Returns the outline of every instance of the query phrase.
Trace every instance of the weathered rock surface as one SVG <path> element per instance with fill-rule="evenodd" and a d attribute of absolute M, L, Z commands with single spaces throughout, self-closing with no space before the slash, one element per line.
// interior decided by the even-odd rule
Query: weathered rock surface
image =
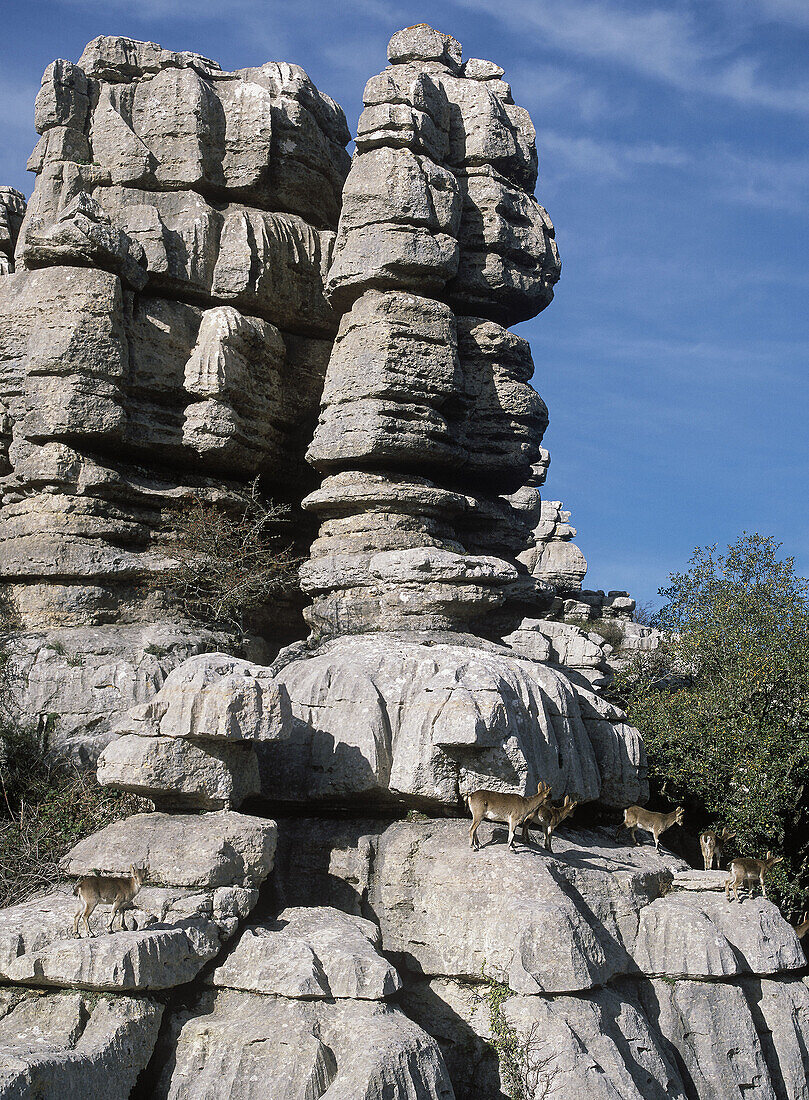
<path fill-rule="evenodd" d="M 25 199 L 22 193 L 11 187 L 0 187 L 0 275 L 7 274 L 14 270 L 14 255 L 18 234 L 25 213 L 26 205 Z"/>
<path fill-rule="evenodd" d="M 152 1095 L 173 1100 L 220 1096 L 258 1100 L 266 1095 L 270 1081 L 274 1100 L 327 1096 L 329 1100 L 356 1100 L 360 1097 L 388 1097 L 392 1100 L 414 1100 L 418 1097 L 454 1100 L 452 1085 L 435 1041 L 397 1008 L 356 999 L 340 1000 L 328 1003 L 221 990 L 201 993 L 190 1007 L 167 1015 L 158 1050 L 174 1052 L 165 1058 Z"/>
<path fill-rule="evenodd" d="M 29 164 L 37 180 L 29 205 L 11 188 L 0 194 L 0 364 L 0 572 L 20 628 L 13 643 L 29 654 L 39 629 L 109 627 L 101 647 L 126 666 L 146 624 L 176 620 L 179 609 L 160 583 L 171 566 L 178 511 L 197 499 L 230 507 L 249 480 L 261 475 L 266 491 L 294 504 L 315 484 L 305 462 L 337 319 L 323 292 L 349 162 L 344 114 L 297 66 L 277 62 L 228 74 L 207 59 L 124 38 L 100 37 L 89 44 L 78 64 L 60 60 L 47 67 L 34 117 L 41 138 Z M 39 708 L 37 672 L 24 658 L 14 703 L 23 722 L 45 722 L 49 712 L 66 716 L 50 736 L 92 759 L 103 746 L 115 686 L 97 690 L 91 673 L 62 675 L 53 707 Z M 275 648 L 306 633 L 294 598 L 272 611 Z M 210 647 L 206 626 L 190 622 L 197 650 Z M 290 535 L 309 542 L 309 524 L 297 517 Z M 118 709 L 146 697 L 119 692 Z M 159 679 L 177 662 L 157 660 Z"/>
<path fill-rule="evenodd" d="M 306 617 L 317 632 L 325 634 L 379 630 L 401 623 L 413 629 L 481 629 L 485 618 L 514 604 L 546 605 L 549 591 L 514 560 L 528 544 L 531 532 L 503 494 L 518 490 L 538 458 L 548 410 L 528 383 L 534 371 L 527 343 L 501 327 L 536 314 L 549 303 L 560 268 L 551 223 L 531 193 L 536 181 L 535 134 L 526 113 L 514 105 L 508 88 L 483 61 L 462 69 L 459 44 L 426 26 L 400 32 L 388 50 L 392 64 L 366 85 L 355 156 L 346 184 L 327 288 L 332 303 L 344 313 L 329 363 L 318 425 L 308 452 L 309 460 L 329 478 L 304 504 L 323 523 L 301 583 L 313 601 Z M 386 497 L 393 524 L 377 519 Z"/>
<path fill-rule="evenodd" d="M 382 1000 L 395 994 L 402 986 L 397 971 L 378 953 L 380 930 L 371 922 L 327 906 L 310 908 L 302 907 L 285 909 L 273 920 L 246 927 L 237 941 L 210 976 L 210 983 L 217 987 L 297 998 L 308 998 Z"/>
<path fill-rule="evenodd" d="M 430 636 L 388 633 L 331 639 L 315 649 L 293 648 L 280 659 L 275 671 L 222 655 L 200 655 L 173 672 L 152 702 L 135 709 L 100 757 L 98 775 L 101 783 L 140 793 L 174 807 L 235 805 L 253 792 L 276 801 L 457 807 L 464 795 L 481 786 L 522 793 L 535 790 L 539 778 L 550 784 L 556 798 L 568 791 L 584 801 L 601 798 L 610 805 L 627 805 L 646 794 L 645 755 L 637 732 L 623 721 L 623 714 L 584 689 L 576 689 L 563 672 L 493 644 L 455 634 Z"/>
<path fill-rule="evenodd" d="M 73 935 L 73 920 L 78 908 L 77 900 L 68 894 L 56 894 L 4 910 L 0 915 L 0 980 L 34 987 L 49 986 L 108 991 L 135 991 L 167 989 L 190 982 L 219 951 L 224 932 L 212 920 L 198 916 L 153 923 L 133 931 L 106 932 L 78 938 Z"/>
<path fill-rule="evenodd" d="M 144 814 L 114 823 L 78 844 L 62 862 L 68 875 L 128 874 L 130 864 L 147 866 L 149 885 L 135 897 L 127 929 L 88 936 L 82 924 L 79 938 L 73 934 L 73 921 L 81 903 L 63 890 L 0 912 L 0 980 L 34 986 L 57 986 L 113 991 L 134 991 L 171 988 L 192 981 L 257 902 L 258 887 L 272 869 L 277 829 L 273 822 L 225 812 L 196 816 Z"/>
<path fill-rule="evenodd" d="M 127 874 L 131 863 L 148 866 L 150 884 L 209 889 L 236 884 L 245 887 L 259 886 L 272 869 L 277 836 L 277 825 L 272 821 L 223 810 L 208 814 L 170 815 L 162 813 L 140 814 L 111 824 L 75 846 L 62 862 L 62 869 L 73 878 L 97 872 L 115 875 Z"/>
<path fill-rule="evenodd" d="M 163 1006 L 149 999 L 118 996 L 89 997 L 83 993 L 43 992 L 26 992 L 16 989 L 0 989 L 0 1096 L 5 1100 L 23 1100 L 32 1097 L 61 1097 L 65 1100 L 85 1100 L 89 1097 L 103 1096 L 109 1100 L 128 1100 L 139 1074 L 147 1065 L 157 1037 Z"/>

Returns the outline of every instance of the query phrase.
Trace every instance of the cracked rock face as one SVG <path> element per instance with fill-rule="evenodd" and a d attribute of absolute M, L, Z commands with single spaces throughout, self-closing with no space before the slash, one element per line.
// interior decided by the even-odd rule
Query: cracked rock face
<path fill-rule="evenodd" d="M 177 509 L 196 499 L 226 503 L 254 477 L 294 505 L 315 483 L 305 461 L 337 319 L 324 288 L 349 161 L 343 111 L 297 66 L 279 63 L 228 73 L 209 59 L 123 38 L 99 37 L 89 44 L 77 64 L 59 59 L 47 68 L 35 104 L 35 123 L 41 137 L 28 165 L 37 178 L 29 204 L 11 188 L 0 188 L 0 571 L 20 628 L 15 638 L 17 709 L 26 723 L 60 715 L 51 737 L 92 758 L 103 745 L 112 713 L 146 697 L 138 688 L 137 639 L 146 623 L 174 627 L 179 614 L 160 586 L 171 559 Z M 59 643 L 78 657 L 48 680 L 36 631 L 71 630 Z M 119 660 L 118 690 L 95 691 L 81 665 L 98 666 L 104 652 Z M 296 606 L 276 614 L 277 646 L 305 632 Z M 160 680 L 187 652 L 171 644 L 157 659 Z M 210 649 L 208 630 L 193 620 L 183 625 L 200 649 Z M 86 627 L 94 627 L 95 651 L 86 653 Z"/>
<path fill-rule="evenodd" d="M 515 558 L 529 544 L 530 530 L 503 494 L 517 491 L 538 459 L 548 410 L 528 383 L 534 370 L 528 344 L 504 327 L 534 315 L 549 304 L 560 267 L 551 222 L 533 195 L 536 178 L 535 134 L 526 112 L 514 104 L 501 70 L 482 61 L 463 67 L 459 43 L 429 27 L 399 31 L 389 45 L 390 66 L 368 82 L 327 282 L 330 300 L 343 314 L 326 375 L 320 418 L 307 456 L 327 476 L 321 490 L 309 496 L 303 505 L 322 521 L 301 585 L 313 600 L 306 617 L 317 632 L 327 634 L 380 630 L 400 622 L 413 629 L 471 629 L 515 598 L 541 607 L 548 591 Z M 376 518 L 383 509 L 394 516 L 391 524 Z"/>

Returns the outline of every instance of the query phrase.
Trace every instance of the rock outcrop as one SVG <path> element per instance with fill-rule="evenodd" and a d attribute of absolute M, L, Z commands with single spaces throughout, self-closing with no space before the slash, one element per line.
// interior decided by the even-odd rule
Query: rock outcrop
<path fill-rule="evenodd" d="M 121 38 L 94 39 L 76 65 L 58 60 L 46 70 L 34 112 L 41 139 L 29 163 L 38 180 L 24 219 L 21 198 L 0 190 L 0 536 L 10 618 L 1 703 L 96 762 L 100 784 L 150 798 L 155 810 L 115 822 L 76 845 L 62 861 L 65 884 L 0 913 L 0 1100 L 36 1096 L 239 1100 L 495 1100 L 584 1096 L 607 1100 L 806 1100 L 809 1075 L 809 982 L 801 941 L 768 899 L 725 900 L 723 872 L 695 872 L 664 849 L 626 844 L 598 823 L 648 796 L 644 740 L 602 692 L 615 657 L 607 626 L 649 648 L 655 637 L 632 630 L 630 597 L 581 589 L 586 566 L 560 502 L 543 502 L 545 405 L 533 389 L 530 347 L 506 327 L 545 309 L 560 271 L 551 222 L 532 194 L 538 173 L 533 126 L 494 62 L 464 58 L 457 40 L 422 24 L 392 36 L 387 69 L 367 83 L 350 173 L 343 112 L 295 66 L 276 63 L 226 74 L 204 57 Z M 305 639 L 300 605 L 269 607 L 263 656 L 236 654 L 233 634 L 179 615 L 160 586 L 172 564 L 177 509 L 200 497 L 228 505 L 252 478 L 320 524 L 316 537 L 298 513 L 290 528 L 307 557 L 300 574 L 312 634 Z M 464 798 L 478 787 L 532 795 L 541 781 L 582 804 L 546 850 L 533 830 L 508 851 L 504 826 L 483 824 L 481 851 L 471 852 Z M 148 873 L 116 933 L 102 904 L 84 935 L 74 935 L 77 879 L 126 875 L 136 865 Z"/>
<path fill-rule="evenodd" d="M 545 592 L 515 560 L 529 533 L 502 494 L 518 489 L 538 457 L 548 411 L 529 383 L 534 371 L 528 343 L 503 327 L 532 316 L 549 305 L 560 268 L 552 224 L 532 193 L 537 177 L 534 131 L 526 112 L 515 104 L 499 69 L 462 65 L 460 46 L 448 37 L 420 27 L 401 32 L 389 46 L 390 66 L 366 85 L 353 162 L 347 181 L 326 292 L 343 315 L 328 366 L 319 421 L 307 456 L 327 478 L 303 503 L 322 523 L 300 580 L 313 601 L 306 617 L 318 633 L 329 634 L 386 629 L 473 629 L 518 592 L 540 604 Z"/>
<path fill-rule="evenodd" d="M 37 182 L 28 205 L 11 189 L 0 190 L 0 319 L 0 571 L 13 610 L 14 711 L 29 723 L 59 716 L 50 738 L 58 742 L 92 733 L 86 752 L 97 752 L 112 715 L 148 698 L 170 668 L 192 653 L 237 644 L 194 620 L 184 622 L 160 583 L 171 563 L 177 512 L 196 499 L 224 506 L 256 476 L 268 493 L 295 506 L 314 482 L 304 460 L 317 412 L 337 317 L 325 298 L 324 286 L 349 162 L 344 114 L 297 66 L 278 63 L 227 73 L 210 60 L 127 39 L 105 37 L 90 42 L 77 64 L 59 60 L 45 70 L 34 118 L 41 138 L 28 164 Z M 274 607 L 275 647 L 304 633 L 298 607 Z M 298 518 L 289 533 L 308 544 L 307 523 Z M 53 661 L 47 643 L 58 645 L 67 661 Z M 115 664 L 114 686 L 100 669 Z"/>

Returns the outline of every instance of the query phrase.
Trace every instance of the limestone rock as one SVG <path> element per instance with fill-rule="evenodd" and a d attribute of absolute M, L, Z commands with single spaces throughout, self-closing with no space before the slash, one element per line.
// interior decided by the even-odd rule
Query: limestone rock
<path fill-rule="evenodd" d="M 438 31 L 426 24 L 418 24 L 396 32 L 389 41 L 387 49 L 388 60 L 394 64 L 415 61 L 439 62 L 454 70 L 461 64 L 462 53 L 460 43 L 449 35 Z"/>
<path fill-rule="evenodd" d="M 128 1100 L 139 1074 L 146 1067 L 157 1037 L 163 1006 L 149 999 L 118 996 L 88 996 L 80 993 L 34 992 L 7 989 L 0 992 L 0 1096 L 5 1100 L 21 1100 L 25 1097 L 59 1096 L 67 1100 L 81 1100 L 93 1096 L 103 1096 L 111 1100 Z"/>
<path fill-rule="evenodd" d="M 428 800 L 433 804 L 456 805 L 459 797 L 480 785 L 524 792 L 541 777 L 560 795 L 565 789 L 587 799 L 598 797 L 600 782 L 593 752 L 582 723 L 576 700 L 566 680 L 543 665 L 511 657 L 502 650 L 450 644 L 453 637 L 428 644 L 390 634 L 339 639 L 325 645 L 319 653 L 287 664 L 275 674 L 288 692 L 294 721 L 289 743 L 266 747 L 262 757 L 262 788 L 266 797 L 322 800 L 351 794 L 382 799 Z M 359 712 L 366 716 L 360 725 L 354 718 Z"/>
<path fill-rule="evenodd" d="M 211 740 L 200 742 L 174 737 L 153 736 L 143 737 L 131 734 L 114 737 L 98 757 L 97 776 L 100 784 L 146 797 L 162 808 L 217 810 L 225 807 L 238 809 L 246 799 L 260 792 L 258 763 L 254 748 L 248 744 Z"/>
<path fill-rule="evenodd" d="M 805 957 L 797 937 L 772 903 L 762 898 L 747 901 L 738 907 L 710 893 L 679 890 L 646 906 L 641 914 L 634 956 L 641 970 L 648 975 L 681 978 L 717 978 L 746 973 L 766 975 L 805 967 Z"/>
<path fill-rule="evenodd" d="M 359 1097 L 385 1096 L 395 1100 L 419 1097 L 454 1100 L 454 1092 L 436 1043 L 398 1009 L 355 999 L 330 1002 L 297 1000 L 220 990 L 199 994 L 190 1007 L 170 1014 L 162 1043 L 177 1054 L 166 1060 L 152 1095 L 179 1100 L 214 1095 L 256 1099 L 267 1095 L 267 1082 L 272 1082 L 272 1095 L 279 1100 L 330 1094 L 336 1100 L 355 1100 Z"/>
<path fill-rule="evenodd" d="M 172 922 L 156 923 L 131 931 L 104 932 L 100 935 L 73 937 L 73 920 L 78 908 L 77 899 L 65 894 L 56 894 L 3 910 L 0 916 L 0 976 L 4 981 L 32 986 L 50 986 L 107 991 L 137 991 L 169 988 L 189 982 L 220 949 L 223 932 L 213 921 L 201 916 L 176 919 Z"/>
<path fill-rule="evenodd" d="M 27 235 L 23 258 L 27 267 L 57 266 L 74 263 L 80 266 L 92 266 L 113 271 L 135 290 L 143 289 L 147 281 L 145 253 L 141 245 L 121 230 L 113 226 L 111 220 L 98 203 L 84 192 L 80 192 L 76 197 L 60 214 L 55 224 L 42 234 L 31 229 Z"/>
<path fill-rule="evenodd" d="M 237 742 L 280 739 L 287 736 L 291 718 L 288 696 L 269 671 L 247 661 L 221 653 L 205 653 L 187 661 L 168 675 L 160 691 L 147 703 L 131 711 L 116 727 L 116 733 L 148 737 L 186 738 L 191 740 Z"/>
<path fill-rule="evenodd" d="M 62 126 L 79 131 L 83 130 L 89 105 L 86 74 L 82 68 L 64 60 L 56 60 L 47 67 L 42 77 L 41 86 L 36 98 L 34 110 L 34 121 L 37 132 L 41 134 L 52 128 Z"/>
<path fill-rule="evenodd" d="M 14 256 L 18 234 L 25 213 L 26 205 L 25 199 L 22 193 L 11 187 L 0 187 L 0 275 L 7 274 L 14 270 Z"/>
<path fill-rule="evenodd" d="M 272 869 L 277 832 L 275 822 L 228 811 L 195 815 L 141 814 L 113 823 L 76 845 L 62 862 L 63 871 L 72 877 L 95 873 L 118 875 L 127 874 L 131 863 L 148 866 L 150 884 L 209 889 L 236 884 L 243 887 L 259 886 Z"/>
<path fill-rule="evenodd" d="M 378 928 L 370 922 L 329 907 L 299 908 L 284 909 L 274 920 L 248 926 L 209 978 L 213 986 L 294 998 L 355 998 L 375 1001 L 391 996 L 399 990 L 401 982 L 394 968 L 378 954 L 380 939 Z"/>
<path fill-rule="evenodd" d="M 722 1100 L 739 1093 L 761 1100 L 775 1100 L 777 1094 L 765 1060 L 761 1043 L 744 994 L 739 987 L 721 982 L 669 981 L 654 980 L 640 987 L 641 1000 L 646 1016 L 655 1020 L 677 1057 L 692 1094 L 703 1100 Z"/>

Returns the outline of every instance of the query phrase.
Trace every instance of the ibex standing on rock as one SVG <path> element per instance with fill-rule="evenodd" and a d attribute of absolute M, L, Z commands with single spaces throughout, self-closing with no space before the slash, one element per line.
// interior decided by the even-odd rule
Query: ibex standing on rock
<path fill-rule="evenodd" d="M 129 906 L 145 881 L 148 872 L 146 867 L 137 868 L 131 864 L 129 877 L 116 877 L 93 875 L 80 879 L 74 887 L 74 894 L 80 897 L 82 904 L 74 919 L 74 935 L 79 935 L 79 923 L 83 918 L 89 936 L 93 935 L 89 922 L 89 917 L 99 903 L 112 903 L 112 909 L 107 929 L 111 934 L 116 915 L 121 913 L 121 930 L 124 926 L 123 910 Z"/>
<path fill-rule="evenodd" d="M 716 859 L 717 870 L 720 866 L 722 852 L 729 841 L 737 835 L 723 827 L 720 833 L 708 829 L 700 835 L 700 845 L 703 857 L 705 870 L 711 870 Z"/>
<path fill-rule="evenodd" d="M 573 813 L 578 803 L 569 796 L 565 796 L 563 802 L 558 806 L 548 803 L 536 810 L 532 816 L 540 825 L 544 832 L 544 846 L 547 851 L 552 852 L 552 845 L 551 838 L 557 826 L 564 820 Z"/>
<path fill-rule="evenodd" d="M 769 850 L 765 859 L 743 858 L 738 857 L 732 860 L 730 866 L 730 876 L 727 880 L 725 886 L 726 899 L 730 900 L 730 890 L 732 889 L 737 902 L 739 901 L 738 890 L 739 885 L 749 887 L 752 898 L 756 883 L 760 886 L 762 897 L 767 897 L 764 881 L 765 874 L 776 864 L 783 860 L 783 856 L 773 856 Z"/>
<path fill-rule="evenodd" d="M 467 802 L 473 818 L 469 831 L 471 847 L 476 850 L 480 847 L 477 838 L 477 831 L 482 820 L 508 824 L 509 828 L 508 846 L 513 849 L 514 833 L 521 824 L 523 829 L 522 838 L 524 843 L 528 844 L 527 820 L 550 798 L 550 786 L 539 781 L 536 795 L 530 797 L 514 794 L 481 789 L 467 795 Z"/>
<path fill-rule="evenodd" d="M 616 839 L 622 827 L 629 829 L 634 843 L 639 844 L 636 835 L 636 829 L 639 828 L 652 834 L 654 838 L 655 847 L 659 850 L 659 836 L 674 824 L 683 825 L 685 811 L 681 806 L 667 814 L 650 811 L 642 807 L 635 805 L 624 810 L 624 822 L 616 831 Z"/>

